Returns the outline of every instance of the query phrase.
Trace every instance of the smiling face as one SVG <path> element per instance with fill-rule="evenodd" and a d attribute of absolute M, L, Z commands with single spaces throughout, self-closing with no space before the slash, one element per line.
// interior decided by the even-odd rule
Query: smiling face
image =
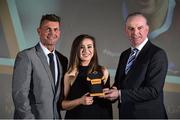
<path fill-rule="evenodd" d="M 140 45 L 147 37 L 149 30 L 149 25 L 148 27 L 146 19 L 143 16 L 139 15 L 135 15 L 137 16 L 133 16 L 127 19 L 125 30 L 130 41 L 131 46 L 135 47 Z"/>
<path fill-rule="evenodd" d="M 80 53 L 81 65 L 84 66 L 88 66 L 94 54 L 94 48 L 93 41 L 90 39 L 89 38 L 85 38 L 82 42 L 80 48 Z"/>
<path fill-rule="evenodd" d="M 40 40 L 44 46 L 45 46 L 51 51 L 53 50 L 56 44 L 60 37 L 60 33 L 59 22 L 57 22 L 45 20 L 41 26 L 37 29 L 40 39 Z"/>

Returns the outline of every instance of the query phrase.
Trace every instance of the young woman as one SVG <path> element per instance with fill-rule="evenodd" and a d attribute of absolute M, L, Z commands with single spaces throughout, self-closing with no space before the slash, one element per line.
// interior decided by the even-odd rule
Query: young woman
<path fill-rule="evenodd" d="M 106 88 L 110 86 L 110 79 L 109 74 L 107 68 L 103 67 L 98 64 L 98 59 L 95 41 L 94 37 L 84 34 L 77 36 L 73 42 L 71 50 L 69 67 L 67 72 L 64 77 L 64 97 L 62 103 L 62 108 L 66 110 L 67 110 L 65 117 L 65 119 L 76 119 L 80 118 L 89 119 L 111 119 L 112 117 L 112 106 L 110 101 L 106 100 L 101 97 L 97 96 L 93 97 L 90 95 L 89 86 L 89 82 L 87 79 L 88 75 L 93 73 L 102 74 L 103 82 L 103 88 Z"/>

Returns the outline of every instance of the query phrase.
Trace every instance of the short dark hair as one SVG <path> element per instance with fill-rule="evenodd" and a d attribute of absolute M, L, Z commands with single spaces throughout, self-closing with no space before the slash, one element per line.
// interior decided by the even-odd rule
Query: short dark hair
<path fill-rule="evenodd" d="M 146 20 L 146 24 L 148 24 L 147 18 L 146 17 L 143 13 L 139 12 L 132 12 L 134 13 L 130 13 L 126 18 L 125 22 L 127 22 L 128 19 L 135 16 L 141 16 Z"/>
<path fill-rule="evenodd" d="M 59 23 L 61 22 L 61 18 L 58 16 L 54 14 L 46 14 L 44 15 L 43 15 L 40 22 L 40 27 L 42 25 L 45 20 L 56 22 L 60 22 Z"/>

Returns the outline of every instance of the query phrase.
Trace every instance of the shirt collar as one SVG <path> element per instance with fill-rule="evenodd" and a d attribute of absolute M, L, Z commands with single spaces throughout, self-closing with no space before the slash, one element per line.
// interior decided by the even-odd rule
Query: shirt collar
<path fill-rule="evenodd" d="M 39 42 L 42 49 L 46 56 L 47 55 L 50 53 L 53 53 L 55 56 L 55 50 L 52 51 L 54 52 L 50 52 L 41 42 Z"/>
<path fill-rule="evenodd" d="M 136 47 L 140 52 L 143 47 L 144 47 L 148 40 L 148 38 L 146 38 L 140 45 Z M 131 50 L 135 48 L 131 47 Z"/>

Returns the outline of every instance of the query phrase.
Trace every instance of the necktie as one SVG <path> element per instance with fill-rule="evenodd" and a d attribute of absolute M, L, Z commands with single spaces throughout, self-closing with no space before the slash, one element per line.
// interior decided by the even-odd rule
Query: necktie
<path fill-rule="evenodd" d="M 55 70 L 54 59 L 53 55 L 54 57 L 53 53 L 49 53 L 48 55 L 49 59 L 49 63 L 51 72 L 53 77 L 54 82 L 55 84 Z"/>
<path fill-rule="evenodd" d="M 130 69 L 131 69 L 132 65 L 136 58 L 137 52 L 138 54 L 138 50 L 139 49 L 135 48 L 131 51 L 131 53 L 128 60 L 125 71 L 126 75 Z"/>

